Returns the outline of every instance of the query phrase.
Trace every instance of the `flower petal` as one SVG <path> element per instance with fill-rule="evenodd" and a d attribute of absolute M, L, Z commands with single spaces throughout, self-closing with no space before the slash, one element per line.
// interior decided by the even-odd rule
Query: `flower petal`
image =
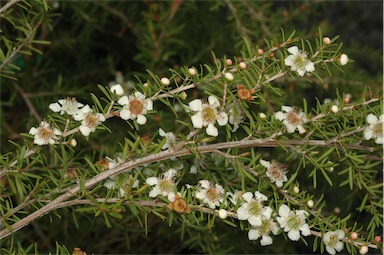
<path fill-rule="evenodd" d="M 300 238 L 300 232 L 297 230 L 290 230 L 288 233 L 289 240 L 290 238 L 293 241 L 298 241 Z"/>
<path fill-rule="evenodd" d="M 129 103 L 128 97 L 126 96 L 124 96 L 120 98 L 117 102 L 117 103 L 121 105 L 125 105 Z"/>
<path fill-rule="evenodd" d="M 120 112 L 120 117 L 125 120 L 127 120 L 131 118 L 131 116 L 130 111 L 126 109 L 122 109 Z"/>
<path fill-rule="evenodd" d="M 297 46 L 293 46 L 289 48 L 288 47 L 288 52 L 294 55 L 295 55 L 300 52 L 299 51 L 299 50 Z"/>
<path fill-rule="evenodd" d="M 137 122 L 139 125 L 143 125 L 147 122 L 147 118 L 143 115 L 138 115 L 137 118 Z"/>
<path fill-rule="evenodd" d="M 272 238 L 269 236 L 263 235 L 261 241 L 260 239 L 260 243 L 262 246 L 271 245 L 273 242 Z"/>
<path fill-rule="evenodd" d="M 227 113 L 224 112 L 220 112 L 217 116 L 217 118 L 216 119 L 219 125 L 222 126 L 226 125 L 228 122 L 228 117 Z"/>
<path fill-rule="evenodd" d="M 283 112 L 279 111 L 275 113 L 275 118 L 281 121 L 285 119 L 286 117 L 286 116 Z"/>
<path fill-rule="evenodd" d="M 62 108 L 59 103 L 51 103 L 49 106 L 50 109 L 55 112 L 59 112 Z"/>
<path fill-rule="evenodd" d="M 259 231 L 255 229 L 251 229 L 250 231 L 249 229 L 248 236 L 249 240 L 257 240 L 260 236 Z"/>
<path fill-rule="evenodd" d="M 211 122 L 206 129 L 206 133 L 211 136 L 217 137 L 218 135 L 218 130 Z"/>
<path fill-rule="evenodd" d="M 279 207 L 279 215 L 283 217 L 288 217 L 290 212 L 290 209 L 287 205 L 283 204 Z"/>
<path fill-rule="evenodd" d="M 158 178 L 156 177 L 149 177 L 146 179 L 146 183 L 151 186 L 153 186 L 157 184 L 158 184 Z"/>
<path fill-rule="evenodd" d="M 189 105 L 191 109 L 191 110 L 196 111 L 198 111 L 202 109 L 202 101 L 200 99 L 196 99 L 192 101 L 189 104 Z"/>
<path fill-rule="evenodd" d="M 218 99 L 217 98 L 213 96 L 209 96 L 208 99 L 209 104 L 214 107 L 220 107 L 220 103 Z"/>
<path fill-rule="evenodd" d="M 367 122 L 370 124 L 375 124 L 378 120 L 378 119 L 375 115 L 371 114 L 370 113 L 367 117 Z"/>
<path fill-rule="evenodd" d="M 196 114 L 192 116 L 191 115 L 191 120 L 194 127 L 195 128 L 202 128 L 203 126 L 203 118 L 202 120 L 201 114 L 198 113 Z"/>

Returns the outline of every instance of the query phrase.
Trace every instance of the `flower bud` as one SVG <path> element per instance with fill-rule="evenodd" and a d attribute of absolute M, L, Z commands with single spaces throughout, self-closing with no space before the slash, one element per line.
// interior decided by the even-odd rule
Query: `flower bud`
<path fill-rule="evenodd" d="M 117 94 L 115 95 L 122 96 L 124 94 L 124 90 L 122 86 L 119 84 L 115 84 L 117 85 L 114 85 L 110 88 L 111 92 Z"/>
<path fill-rule="evenodd" d="M 72 147 L 76 147 L 77 143 L 76 139 L 72 138 L 69 143 Z"/>
<path fill-rule="evenodd" d="M 234 78 L 233 74 L 231 73 L 224 73 L 225 80 L 226 78 L 228 81 L 232 81 Z"/>
<path fill-rule="evenodd" d="M 220 209 L 219 212 L 219 216 L 222 220 L 223 219 L 227 218 L 227 211 L 224 209 Z"/>
<path fill-rule="evenodd" d="M 188 73 L 192 76 L 196 75 L 196 70 L 193 68 L 189 68 L 188 71 Z"/>
<path fill-rule="evenodd" d="M 340 57 L 340 64 L 343 66 L 347 64 L 349 60 L 349 58 L 346 54 L 342 54 Z"/>
<path fill-rule="evenodd" d="M 267 118 L 266 113 L 265 115 L 262 111 L 261 113 L 259 113 L 260 118 L 263 119 Z"/>
<path fill-rule="evenodd" d="M 313 200 L 309 200 L 307 201 L 307 205 L 309 208 L 313 208 L 314 204 L 314 201 Z"/>
<path fill-rule="evenodd" d="M 300 191 L 299 187 L 295 186 L 294 186 L 293 190 L 297 195 Z"/>
<path fill-rule="evenodd" d="M 335 207 L 334 210 L 335 214 L 339 214 L 341 211 L 342 210 L 338 207 Z"/>
<path fill-rule="evenodd" d="M 144 87 L 148 87 L 149 86 L 147 82 L 143 84 Z"/>
<path fill-rule="evenodd" d="M 170 80 L 167 78 L 163 77 L 162 79 L 161 77 L 161 83 L 166 86 L 168 86 L 170 84 Z"/>
<path fill-rule="evenodd" d="M 329 37 L 324 37 L 323 40 L 324 43 L 328 45 L 331 44 L 331 41 Z"/>
<path fill-rule="evenodd" d="M 375 236 L 375 241 L 379 243 L 383 242 L 382 241 L 381 237 L 379 236 Z"/>
<path fill-rule="evenodd" d="M 180 93 L 180 96 L 184 101 L 187 97 L 187 93 L 184 91 Z"/>
<path fill-rule="evenodd" d="M 359 252 L 361 255 L 365 255 L 368 251 L 368 247 L 366 246 L 362 246 L 359 251 Z"/>
<path fill-rule="evenodd" d="M 240 68 L 243 69 L 247 68 L 247 64 L 244 62 L 240 62 L 239 65 Z"/>
<path fill-rule="evenodd" d="M 259 48 L 257 51 L 258 54 L 261 55 L 264 53 L 263 49 Z"/>
<path fill-rule="evenodd" d="M 338 106 L 336 105 L 332 105 L 331 110 L 333 113 L 337 113 L 339 110 Z"/>
<path fill-rule="evenodd" d="M 232 63 L 233 63 L 231 59 L 226 59 L 225 62 L 227 65 L 232 65 Z"/>
<path fill-rule="evenodd" d="M 358 238 L 358 233 L 354 232 L 353 231 L 350 235 L 353 240 L 359 239 Z"/>

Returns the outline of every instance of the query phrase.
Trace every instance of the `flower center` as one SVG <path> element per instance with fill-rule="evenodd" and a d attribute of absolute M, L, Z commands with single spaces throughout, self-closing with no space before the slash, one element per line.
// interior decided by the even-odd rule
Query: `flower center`
<path fill-rule="evenodd" d="M 214 188 L 211 188 L 207 190 L 206 194 L 206 198 L 210 201 L 216 201 L 218 200 L 220 195 L 219 195 L 218 191 Z"/>
<path fill-rule="evenodd" d="M 339 240 L 338 236 L 336 235 L 331 235 L 330 237 L 329 246 L 333 247 L 336 246 L 336 245 Z"/>
<path fill-rule="evenodd" d="M 63 105 L 63 107 L 62 108 L 70 114 L 71 113 L 75 113 L 78 109 L 78 103 L 76 99 L 74 98 L 69 98 L 68 96 L 68 98 L 64 100 Z"/>
<path fill-rule="evenodd" d="M 249 210 L 248 208 L 250 214 L 254 216 L 260 215 L 263 207 L 261 203 L 259 201 L 255 200 L 255 201 L 250 202 L 248 206 Z"/>
<path fill-rule="evenodd" d="M 274 179 L 281 179 L 283 175 L 285 170 L 286 170 L 283 165 L 277 162 L 272 162 L 271 166 L 268 169 L 268 171 Z"/>
<path fill-rule="evenodd" d="M 138 99 L 134 99 L 130 101 L 129 105 L 129 109 L 132 114 L 137 115 L 143 114 L 142 113 L 144 108 L 144 105 L 142 101 Z"/>
<path fill-rule="evenodd" d="M 286 119 L 289 123 L 290 124 L 294 126 L 296 126 L 300 124 L 301 122 L 300 116 L 298 114 L 299 110 L 296 108 L 294 108 L 294 109 L 287 113 L 286 118 Z"/>
<path fill-rule="evenodd" d="M 297 217 L 295 216 L 297 215 L 293 215 L 289 217 L 288 216 L 287 225 L 290 229 L 296 230 L 299 229 L 300 224 L 301 222 L 299 218 Z"/>
<path fill-rule="evenodd" d="M 84 120 L 85 126 L 90 127 L 88 128 L 93 128 L 97 127 L 100 123 L 100 122 L 99 118 L 95 115 L 90 113 L 91 114 L 88 114 Z"/>
<path fill-rule="evenodd" d="M 372 130 L 374 134 L 376 137 L 383 134 L 384 132 L 384 123 L 380 122 L 381 123 L 378 123 L 374 125 Z"/>
<path fill-rule="evenodd" d="M 294 59 L 294 65 L 298 67 L 300 67 L 304 66 L 305 62 L 305 59 L 300 55 L 298 56 Z"/>
<path fill-rule="evenodd" d="M 262 223 L 258 230 L 259 230 L 260 235 L 269 235 L 270 231 L 270 224 L 268 220 L 262 220 Z"/>
<path fill-rule="evenodd" d="M 52 129 L 47 128 L 43 127 L 40 127 L 38 130 L 38 136 L 47 142 L 48 142 L 51 137 L 52 137 L 54 133 Z"/>
<path fill-rule="evenodd" d="M 216 114 L 217 112 L 215 108 L 210 106 L 205 106 L 202 110 L 201 114 L 202 116 L 203 122 L 207 123 L 211 123 L 215 121 L 216 119 Z"/>
<path fill-rule="evenodd" d="M 164 192 L 172 192 L 174 190 L 175 184 L 171 181 L 167 179 L 164 179 L 160 181 L 159 186 L 160 190 Z"/>

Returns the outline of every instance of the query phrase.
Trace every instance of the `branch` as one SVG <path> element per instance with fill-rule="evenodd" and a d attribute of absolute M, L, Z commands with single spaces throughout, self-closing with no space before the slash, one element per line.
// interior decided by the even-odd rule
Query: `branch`
<path fill-rule="evenodd" d="M 21 0 L 12 0 L 10 1 L 1 8 L 0 9 L 0 14 L 5 11 L 9 8 Z"/>

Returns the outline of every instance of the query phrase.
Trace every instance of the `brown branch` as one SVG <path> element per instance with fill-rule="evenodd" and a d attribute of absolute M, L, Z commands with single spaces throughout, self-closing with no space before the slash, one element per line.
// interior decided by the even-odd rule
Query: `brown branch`
<path fill-rule="evenodd" d="M 1 8 L 0 9 L 0 14 L 5 11 L 9 8 L 21 0 L 12 0 L 10 1 Z"/>
<path fill-rule="evenodd" d="M 38 113 L 28 97 L 22 88 L 15 83 L 14 82 L 14 86 L 16 89 L 20 94 L 23 98 L 28 107 L 31 114 L 35 116 L 36 120 L 39 122 L 41 122 L 42 118 L 41 117 Z"/>

